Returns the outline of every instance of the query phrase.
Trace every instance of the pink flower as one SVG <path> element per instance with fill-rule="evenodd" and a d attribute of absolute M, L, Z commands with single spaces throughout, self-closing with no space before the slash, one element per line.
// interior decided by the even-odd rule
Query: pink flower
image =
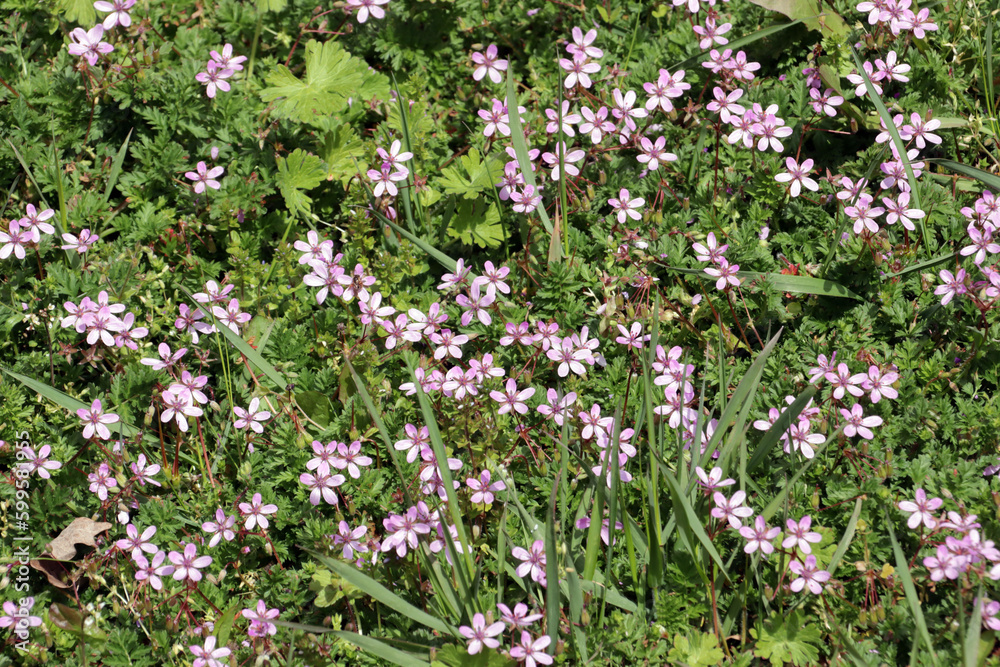
<path fill-rule="evenodd" d="M 109 490 L 114 490 L 117 486 L 117 482 L 107 463 L 103 462 L 98 467 L 97 472 L 88 474 L 88 481 L 90 481 L 89 491 L 96 494 L 102 502 L 107 500 Z"/>
<path fill-rule="evenodd" d="M 235 72 L 243 69 L 242 63 L 247 60 L 247 56 L 241 56 L 233 57 L 233 48 L 231 44 L 227 43 L 223 48 L 221 54 L 215 50 L 210 51 L 210 56 L 220 69 L 230 70 L 230 75 Z M 216 151 L 212 156 L 214 160 L 218 149 L 212 149 Z"/>
<path fill-rule="evenodd" d="M 622 188 L 619 193 L 619 198 L 611 198 L 607 201 L 617 213 L 617 219 L 620 224 L 625 223 L 628 218 L 635 220 L 640 220 L 642 216 L 638 209 L 642 207 L 645 203 L 644 198 L 638 198 L 630 199 L 630 192 L 626 189 Z"/>
<path fill-rule="evenodd" d="M 521 629 L 529 627 L 538 620 L 542 618 L 542 614 L 528 614 L 528 607 L 523 603 L 517 603 L 512 611 L 506 604 L 498 603 L 497 607 L 501 614 L 501 619 L 513 629 Z"/>
<path fill-rule="evenodd" d="M 639 142 L 641 153 L 637 158 L 638 162 L 645 164 L 647 169 L 655 172 L 658 168 L 660 163 L 672 162 L 678 159 L 675 154 L 665 151 L 666 141 L 666 137 L 660 136 L 654 142 L 646 137 L 642 137 Z"/>
<path fill-rule="evenodd" d="M 116 546 L 123 551 L 128 551 L 132 556 L 141 555 L 142 551 L 153 554 L 159 551 L 158 547 L 150 541 L 157 531 L 156 526 L 149 526 L 140 534 L 138 530 L 133 524 L 129 523 L 126 527 L 127 537 L 117 541 Z"/>
<path fill-rule="evenodd" d="M 716 507 L 711 510 L 711 516 L 728 522 L 732 528 L 739 530 L 742 526 L 741 519 L 746 519 L 753 515 L 753 509 L 743 504 L 746 498 L 746 493 L 743 491 L 736 491 L 731 498 L 726 498 L 721 492 L 714 492 L 713 497 Z"/>
<path fill-rule="evenodd" d="M 941 270 L 938 275 L 944 284 L 938 286 L 935 290 L 934 294 L 942 296 L 941 303 L 942 306 L 946 305 L 951 301 L 954 296 L 961 295 L 967 293 L 968 289 L 965 283 L 967 274 L 964 269 L 960 268 L 954 276 L 950 271 L 945 270 Z"/>
<path fill-rule="evenodd" d="M 858 435 L 867 440 L 873 439 L 874 435 L 870 428 L 881 425 L 883 421 L 882 417 L 876 416 L 864 417 L 860 404 L 855 403 L 849 411 L 845 409 L 840 409 L 840 413 L 845 420 L 844 432 L 845 436 L 850 437 Z"/>
<path fill-rule="evenodd" d="M 713 267 L 705 268 L 704 272 L 716 278 L 716 288 L 719 290 L 728 290 L 731 286 L 736 287 L 741 284 L 741 279 L 736 275 L 739 269 L 739 265 L 730 265 L 725 259 L 721 259 L 718 268 Z"/>
<path fill-rule="evenodd" d="M 50 208 L 40 212 L 31 204 L 27 204 L 26 209 L 27 216 L 17 221 L 22 228 L 28 230 L 32 237 L 32 241 L 38 243 L 41 238 L 41 234 L 52 234 L 56 231 L 54 227 L 45 221 L 54 216 L 55 212 Z"/>
<path fill-rule="evenodd" d="M 800 166 L 794 158 L 788 157 L 786 160 L 786 172 L 775 175 L 775 180 L 783 183 L 791 181 L 790 190 L 790 194 L 793 198 L 798 197 L 802 186 L 812 191 L 817 191 L 819 187 L 818 183 L 807 176 L 812 169 L 814 163 L 812 159 L 805 159 Z"/>
<path fill-rule="evenodd" d="M 256 609 L 251 608 L 242 610 L 243 617 L 251 621 L 248 633 L 249 637 L 260 638 L 276 634 L 277 629 L 275 625 L 269 621 L 279 617 L 280 613 L 278 608 L 268 609 L 266 603 L 262 600 L 258 600 Z"/>
<path fill-rule="evenodd" d="M 26 256 L 25 245 L 33 241 L 33 231 L 29 229 L 21 231 L 21 224 L 17 221 L 11 221 L 9 224 L 9 232 L 0 231 L 0 259 L 6 259 L 12 254 L 18 259 L 24 259 Z"/>
<path fill-rule="evenodd" d="M 189 543 L 184 546 L 183 552 L 172 551 L 167 555 L 174 566 L 173 579 L 180 581 L 188 580 L 193 583 L 199 582 L 203 576 L 199 569 L 207 567 L 214 560 L 209 556 L 198 556 L 196 544 Z"/>
<path fill-rule="evenodd" d="M 266 529 L 270 526 L 266 515 L 276 513 L 278 509 L 277 505 L 273 504 L 262 504 L 262 497 L 260 493 L 255 493 L 252 498 L 251 503 L 240 503 L 239 508 L 242 514 L 246 517 L 245 528 L 252 531 L 258 524 L 261 529 Z"/>
<path fill-rule="evenodd" d="M 585 54 L 575 53 L 572 60 L 563 58 L 558 61 L 561 68 L 568 72 L 564 82 L 564 87 L 568 89 L 573 89 L 578 84 L 584 88 L 591 88 L 593 83 L 589 75 L 594 74 L 600 71 L 600 64 L 595 62 L 590 62 Z"/>
<path fill-rule="evenodd" d="M 797 522 L 791 518 L 786 521 L 786 534 L 785 538 L 782 542 L 782 548 L 787 549 L 795 548 L 805 554 L 811 554 L 811 548 L 810 543 L 818 543 L 822 540 L 822 536 L 818 532 L 810 531 L 811 523 L 811 517 L 807 515 Z"/>
<path fill-rule="evenodd" d="M 205 191 L 206 186 L 216 190 L 221 189 L 221 184 L 216 179 L 224 173 L 224 168 L 221 166 L 215 166 L 210 171 L 204 161 L 199 161 L 196 167 L 197 171 L 190 171 L 185 173 L 186 177 L 194 182 L 194 189 L 195 193 L 200 194 Z"/>
<path fill-rule="evenodd" d="M 937 520 L 932 512 L 943 506 L 943 500 L 937 497 L 930 499 L 927 498 L 926 493 L 922 488 L 918 488 L 915 493 L 915 501 L 902 501 L 898 503 L 899 509 L 910 514 L 907 524 L 911 530 L 915 530 L 922 524 L 929 529 L 934 529 L 937 524 Z"/>
<path fill-rule="evenodd" d="M 111 436 L 110 430 L 105 425 L 120 422 L 120 416 L 114 413 L 104 413 L 101 401 L 95 398 L 89 410 L 82 408 L 77 410 L 77 415 L 84 422 L 83 436 L 86 440 L 92 438 L 95 434 L 100 439 L 105 440 L 109 440 Z"/>
<path fill-rule="evenodd" d="M 740 535 L 749 541 L 744 548 L 745 553 L 749 554 L 753 553 L 759 549 L 761 553 L 767 555 L 774 552 L 773 540 L 779 535 L 780 531 L 778 527 L 768 527 L 765 520 L 762 516 L 757 516 L 753 527 L 748 526 L 744 526 L 739 529 Z"/>
<path fill-rule="evenodd" d="M 44 479 L 49 479 L 50 475 L 49 471 L 59 470 L 63 464 L 55 460 L 49 460 L 49 455 L 52 448 L 48 445 L 43 445 L 37 453 L 30 447 L 23 447 L 21 450 L 24 461 L 20 464 L 31 468 L 29 472 L 37 472 L 38 476 Z"/>
<path fill-rule="evenodd" d="M 490 392 L 490 397 L 495 401 L 501 404 L 497 414 L 505 414 L 513 410 L 522 415 L 527 413 L 528 409 L 525 401 L 535 394 L 535 389 L 531 387 L 518 391 L 515 380 L 511 378 L 506 381 L 505 392 L 493 391 Z"/>
<path fill-rule="evenodd" d="M 553 663 L 553 657 L 544 652 L 545 648 L 551 643 L 551 636 L 545 635 L 533 640 L 528 632 L 522 630 L 521 642 L 511 649 L 510 656 L 520 661 L 524 660 L 526 667 L 535 667 L 539 664 L 548 665 Z"/>
<path fill-rule="evenodd" d="M 235 532 L 232 530 L 236 522 L 236 515 L 227 516 L 224 510 L 220 508 L 216 512 L 214 522 L 206 522 L 202 524 L 202 529 L 212 535 L 208 546 L 211 548 L 216 546 L 223 538 L 227 541 L 232 541 L 235 537 Z"/>
<path fill-rule="evenodd" d="M 723 480 L 723 471 L 721 467 L 716 467 L 706 474 L 705 470 L 698 465 L 695 469 L 698 480 L 698 484 L 706 491 L 713 491 L 716 489 L 721 488 L 735 484 L 735 480 L 730 478 Z"/>
<path fill-rule="evenodd" d="M 117 25 L 124 27 L 130 26 L 132 21 L 128 11 L 136 4 L 136 0 L 113 0 L 110 2 L 103 0 L 94 1 L 94 8 L 98 11 L 111 13 L 104 18 L 103 25 L 104 29 L 111 30 Z"/>
<path fill-rule="evenodd" d="M 370 15 L 375 18 L 380 19 L 384 18 L 385 13 L 381 6 L 388 4 L 389 0 L 347 0 L 347 4 L 353 8 L 360 7 L 358 14 L 358 22 L 362 24 L 366 22 Z"/>
<path fill-rule="evenodd" d="M 469 640 L 468 653 L 474 655 L 480 652 L 483 648 L 499 648 L 499 641 L 493 638 L 504 633 L 505 626 L 503 622 L 496 622 L 488 625 L 485 616 L 481 613 L 476 613 L 472 620 L 472 626 L 462 626 L 458 629 L 462 635 Z"/>
<path fill-rule="evenodd" d="M 231 649 L 224 647 L 216 648 L 217 639 L 213 636 L 207 636 L 203 646 L 193 645 L 188 647 L 196 657 L 193 663 L 193 667 L 226 667 L 226 664 L 220 659 L 228 657 L 231 653 Z"/>
<path fill-rule="evenodd" d="M 637 349 L 641 349 L 644 343 L 651 339 L 650 334 L 642 335 L 642 326 L 641 322 L 633 322 L 630 329 L 626 329 L 622 324 L 616 324 L 621 335 L 616 338 L 616 342 L 620 344 L 629 346 Z"/>
<path fill-rule="evenodd" d="M 585 35 L 580 27 L 574 27 L 571 31 L 573 41 L 566 44 L 566 50 L 573 56 L 580 54 L 590 58 L 600 59 L 604 55 L 603 51 L 599 48 L 591 46 L 596 39 L 597 33 L 597 29 L 589 29 Z"/>
<path fill-rule="evenodd" d="M 174 571 L 174 565 L 163 565 L 164 560 L 168 557 L 166 551 L 158 551 L 152 555 L 152 561 L 148 560 L 141 552 L 133 555 L 133 560 L 136 567 L 135 579 L 139 582 L 148 581 L 150 585 L 153 589 L 158 591 L 162 589 L 161 576 L 170 576 Z"/>
<path fill-rule="evenodd" d="M 799 592 L 808 586 L 809 591 L 818 596 L 823 590 L 823 584 L 830 579 L 831 576 L 829 572 L 818 568 L 816 558 L 813 554 L 806 557 L 804 564 L 797 561 L 793 561 L 789 563 L 789 570 L 798 576 L 792 581 L 789 588 L 794 592 Z"/>
<path fill-rule="evenodd" d="M 474 491 L 469 500 L 474 504 L 483 504 L 488 505 L 492 504 L 495 498 L 494 493 L 506 489 L 505 483 L 501 480 L 491 483 L 491 474 L 489 470 L 483 470 L 478 479 L 474 478 L 467 479 L 466 483 L 469 488 Z"/>
<path fill-rule="evenodd" d="M 272 415 L 269 411 L 258 410 L 260 402 L 260 398 L 256 397 L 251 400 L 248 410 L 238 406 L 233 408 L 234 412 L 238 418 L 234 423 L 234 428 L 241 430 L 248 427 L 255 432 L 259 434 L 263 432 L 263 427 L 260 422 L 270 419 Z"/>
<path fill-rule="evenodd" d="M 512 548 L 512 555 L 517 559 L 522 561 L 516 569 L 516 574 L 520 577 L 524 577 L 530 575 L 533 580 L 543 586 L 546 586 L 545 574 L 546 560 L 546 556 L 544 552 L 544 544 L 542 540 L 535 540 L 529 550 L 519 547 Z"/>
<path fill-rule="evenodd" d="M 206 71 L 198 73 L 194 78 L 199 82 L 206 85 L 206 93 L 209 98 L 215 98 L 218 89 L 226 93 L 232 88 L 226 79 L 233 75 L 233 70 L 220 67 L 216 61 L 211 60 L 206 63 Z M 199 191 L 196 186 L 196 192 L 201 192 Z"/>
<path fill-rule="evenodd" d="M 79 28 L 74 29 L 69 35 L 76 42 L 67 46 L 70 54 L 82 57 L 92 66 L 96 66 L 100 54 L 110 53 L 115 49 L 112 45 L 101 40 L 105 30 L 105 26 L 98 24 L 89 31 Z"/>
<path fill-rule="evenodd" d="M 343 520 L 339 522 L 337 534 L 332 536 L 334 547 L 343 546 L 342 557 L 346 560 L 353 560 L 356 553 L 365 553 L 369 551 L 368 547 L 360 541 L 366 534 L 369 528 L 365 525 L 361 525 L 353 529 L 351 529 L 348 523 Z"/>
<path fill-rule="evenodd" d="M 477 66 L 473 74 L 474 80 L 479 81 L 488 75 L 493 83 L 500 84 L 503 78 L 502 72 L 507 70 L 508 66 L 508 60 L 498 58 L 498 50 L 496 44 L 490 44 L 484 53 L 476 52 L 472 53 L 472 60 Z"/>

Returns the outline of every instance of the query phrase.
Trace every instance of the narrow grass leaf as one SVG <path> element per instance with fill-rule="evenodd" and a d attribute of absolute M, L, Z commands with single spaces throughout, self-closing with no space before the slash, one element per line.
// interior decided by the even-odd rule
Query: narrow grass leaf
<path fill-rule="evenodd" d="M 797 20 L 769 27 L 753 33 L 744 37 L 730 41 L 725 47 L 735 51 L 750 44 L 795 26 L 803 21 L 803 19 Z M 684 68 L 709 56 L 709 52 L 705 51 L 675 64 L 668 69 L 672 72 Z"/>
<path fill-rule="evenodd" d="M 457 630 L 444 621 L 423 611 L 405 600 L 378 582 L 362 572 L 355 566 L 310 550 L 305 550 L 326 567 L 353 586 L 359 589 L 372 598 L 388 606 L 395 611 L 401 613 L 413 621 L 432 629 L 447 634 L 458 637 Z"/>
<path fill-rule="evenodd" d="M 926 160 L 927 162 L 939 165 L 943 168 L 979 181 L 985 185 L 992 191 L 1000 191 L 1000 176 L 995 175 L 985 171 L 952 160 L 935 158 Z"/>
<path fill-rule="evenodd" d="M 734 428 L 724 450 L 719 456 L 720 464 L 724 470 L 737 442 L 737 437 L 742 434 L 747 416 L 751 408 L 768 359 L 783 332 L 783 327 L 766 344 L 744 375 L 719 418 L 717 427 L 705 448 L 706 457 L 717 449 L 723 436 L 732 424 Z"/>
<path fill-rule="evenodd" d="M 913 207 L 917 209 L 922 208 L 917 187 L 917 181 L 912 166 L 906 152 L 906 145 L 902 140 L 890 114 L 875 89 L 874 85 L 865 69 L 857 52 L 852 44 L 850 48 L 859 75 L 863 78 L 869 98 L 875 106 L 882 121 L 889 133 L 899 158 L 902 162 L 907 175 Z M 924 218 L 920 219 L 922 237 L 925 244 L 929 246 L 930 240 L 927 235 L 925 225 Z"/>
<path fill-rule="evenodd" d="M 765 508 L 761 514 L 765 520 L 769 520 L 785 502 L 785 499 L 794 485 L 798 480 L 819 458 L 819 456 L 825 449 L 831 441 L 838 437 L 843 428 L 841 427 L 823 443 L 816 446 L 813 458 L 805 460 L 785 486 L 778 494 Z"/>
<path fill-rule="evenodd" d="M 929 631 L 923 613 L 919 598 L 911 576 L 907 560 L 896 538 L 891 518 L 886 511 L 884 517 L 889 533 L 889 535 L 896 561 L 896 573 L 903 585 L 906 598 L 919 633 L 919 637 L 930 653 L 932 664 L 938 664 L 937 656 L 934 650 Z"/>
<path fill-rule="evenodd" d="M 396 232 L 408 240 L 423 251 L 442 266 L 450 271 L 454 272 L 458 262 L 426 241 L 397 225 L 380 214 L 377 214 L 377 217 Z"/>
<path fill-rule="evenodd" d="M 447 495 L 449 513 L 457 531 L 462 550 L 461 556 L 454 555 L 453 561 L 459 577 L 460 585 L 464 585 L 466 593 L 470 582 L 468 575 L 472 565 L 471 551 L 459 503 L 455 493 L 451 471 L 448 465 L 446 450 L 437 423 L 433 409 L 416 375 L 413 366 L 407 358 L 407 367 L 415 387 L 422 414 L 429 432 L 431 444 L 437 463 L 437 468 Z M 450 539 L 450 532 L 445 528 L 445 540 Z"/>
<path fill-rule="evenodd" d="M 426 667 L 430 654 L 418 655 L 402 651 L 374 638 L 347 631 L 335 631 L 331 633 L 339 638 L 351 643 L 371 654 L 401 667 Z"/>
<path fill-rule="evenodd" d="M 860 516 L 863 500 L 859 497 L 856 501 L 854 510 L 846 527 L 836 550 L 826 568 L 832 575 L 849 547 L 854 535 Z"/>
<path fill-rule="evenodd" d="M 785 409 L 764 435 L 758 444 L 746 467 L 746 472 L 749 473 L 756 469 L 759 465 L 769 458 L 772 449 L 813 398 L 818 390 L 815 385 L 811 385 L 799 395 L 790 406 Z"/>
<path fill-rule="evenodd" d="M 511 137 L 518 163 L 526 185 L 535 186 L 536 182 L 529 158 L 529 151 L 524 136 L 523 128 L 518 108 L 518 102 L 513 77 L 513 67 L 508 65 L 506 87 L 509 123 L 511 131 Z M 546 230 L 550 235 L 554 235 L 554 227 L 545 210 L 544 206 L 540 204 L 536 210 Z M 554 236 L 556 242 L 559 236 Z"/>
<path fill-rule="evenodd" d="M 678 530 L 692 534 L 709 555 L 727 582 L 731 580 L 727 569 L 721 557 L 705 531 L 699 518 L 690 502 L 680 487 L 674 476 L 664 464 L 660 462 L 664 479 L 669 489 L 675 509 L 674 515 L 677 519 Z"/>
<path fill-rule="evenodd" d="M 246 359 L 266 376 L 275 386 L 280 391 L 285 391 L 288 386 L 288 381 L 271 363 L 264 359 L 258 351 L 251 346 L 239 335 L 218 320 L 209 308 L 200 308 L 212 322 L 221 335 L 225 337 Z M 193 303 L 197 303 L 193 296 L 187 289 L 179 286 L 180 291 L 184 293 Z"/>
<path fill-rule="evenodd" d="M 898 272 L 886 275 L 886 279 L 899 277 L 914 272 L 926 270 L 945 263 L 953 262 L 956 258 L 955 252 L 949 252 L 927 260 L 912 265 Z"/>
<path fill-rule="evenodd" d="M 980 582 L 979 591 L 975 599 L 973 612 L 970 618 L 966 636 L 964 642 L 964 661 L 965 667 L 977 667 L 979 663 L 979 657 L 980 639 L 982 624 L 983 605 L 982 602 L 982 584 Z M 961 613 L 965 613 L 963 608 Z"/>
<path fill-rule="evenodd" d="M 545 609 L 546 631 L 551 640 L 548 653 L 552 653 L 558 644 L 561 606 L 559 587 L 552 583 L 559 580 L 559 558 L 557 552 L 557 547 L 555 527 L 555 508 L 558 490 L 558 477 L 553 482 L 547 509 L 546 529 L 545 533 L 544 546 L 546 557 L 546 565 L 545 569 L 547 585 L 545 595 Z"/>
<path fill-rule="evenodd" d="M 127 153 L 128 146 L 133 129 L 130 129 L 125 139 L 114 160 L 107 184 L 106 185 L 102 203 L 106 206 L 110 199 L 111 194 L 121 173 L 122 166 Z"/>

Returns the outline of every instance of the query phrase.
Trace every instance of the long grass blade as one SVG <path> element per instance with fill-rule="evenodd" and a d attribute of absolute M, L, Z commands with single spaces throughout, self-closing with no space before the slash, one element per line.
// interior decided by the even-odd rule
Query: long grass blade
<path fill-rule="evenodd" d="M 860 516 L 863 500 L 859 497 L 856 501 L 855 508 L 847 525 L 841 540 L 829 563 L 826 568 L 829 572 L 833 573 L 849 547 L 857 526 Z"/>
<path fill-rule="evenodd" d="M 982 583 L 980 583 L 978 595 L 975 599 L 973 612 L 969 620 L 969 624 L 964 642 L 963 650 L 965 667 L 978 667 L 979 661 L 979 648 L 982 623 L 983 606 L 982 601 Z M 961 613 L 965 613 L 963 608 Z"/>
<path fill-rule="evenodd" d="M 784 411 L 770 428 L 764 434 L 746 467 L 746 472 L 750 473 L 769 457 L 772 449 L 777 443 L 782 435 L 786 432 L 816 394 L 818 390 L 816 386 L 812 385 L 806 389 Z"/>
<path fill-rule="evenodd" d="M 887 511 L 884 518 L 889 531 L 889 535 L 896 561 L 896 573 L 903 585 L 906 598 L 919 633 L 920 638 L 930 653 L 932 664 L 937 665 L 938 661 L 924 616 L 917 592 L 912 579 L 906 558 L 896 538 L 891 518 Z"/>
<path fill-rule="evenodd" d="M 705 531 L 692 505 L 680 487 L 674 476 L 663 463 L 659 462 L 675 508 L 674 516 L 676 517 L 678 529 L 683 533 L 692 534 L 705 550 L 727 581 L 731 580 L 726 566 L 711 540 Z"/>
<path fill-rule="evenodd" d="M 413 381 L 422 413 L 429 432 L 431 444 L 437 463 L 437 468 L 447 495 L 449 513 L 457 531 L 462 550 L 462 555 L 453 554 L 453 560 L 460 584 L 465 586 L 464 592 L 467 592 L 470 583 L 469 574 L 473 566 L 472 556 L 461 510 L 454 488 L 451 471 L 448 465 L 446 451 L 431 404 L 426 396 L 411 364 L 407 361 L 408 370 Z M 450 539 L 450 532 L 445 528 L 445 540 Z"/>
<path fill-rule="evenodd" d="M 209 307 L 200 308 L 212 322 L 221 335 L 227 339 L 249 362 L 260 370 L 275 386 L 280 391 L 285 391 L 288 386 L 288 381 L 271 363 L 264 359 L 258 351 L 251 346 L 239 335 L 218 320 Z M 192 294 L 181 285 L 177 288 L 190 299 L 192 303 L 197 303 Z"/>
<path fill-rule="evenodd" d="M 362 572 L 355 566 L 310 550 L 305 550 L 338 576 L 376 600 L 403 614 L 415 622 L 437 631 L 457 637 L 459 636 L 458 631 L 446 622 L 414 606 L 372 578 Z"/>
<path fill-rule="evenodd" d="M 990 190 L 995 191 L 1000 190 L 1000 176 L 995 175 L 985 171 L 952 160 L 935 158 L 926 160 L 927 162 L 939 165 L 943 168 L 979 181 L 987 186 Z"/>
<path fill-rule="evenodd" d="M 851 44 L 850 49 L 859 75 L 863 78 L 868 95 L 875 106 L 883 123 L 888 131 L 898 156 L 904 167 L 910 188 L 910 194 L 914 208 L 921 209 L 921 205 L 917 182 L 912 165 L 906 153 L 906 146 L 902 140 L 890 114 L 876 91 L 872 82 L 855 48 Z M 920 218 L 922 240 L 926 246 L 931 247 L 931 240 L 928 236 L 926 229 L 925 218 Z"/>
<path fill-rule="evenodd" d="M 956 257 L 955 252 L 949 252 L 927 260 L 909 266 L 898 272 L 886 275 L 886 279 L 899 277 L 913 272 L 922 271 L 936 266 L 954 261 Z"/>
<path fill-rule="evenodd" d="M 133 129 L 130 129 L 123 143 L 114 160 L 107 184 L 106 185 L 102 203 L 106 206 L 110 199 L 111 194 L 121 173 L 123 163 L 127 153 L 127 149 Z"/>
<path fill-rule="evenodd" d="M 554 651 L 558 643 L 561 607 L 559 586 L 553 584 L 559 579 L 559 558 L 557 554 L 557 548 L 555 524 L 555 509 L 558 490 L 558 478 L 554 480 L 548 504 L 544 545 L 546 557 L 546 565 L 545 569 L 547 585 L 545 593 L 545 608 L 546 631 L 551 640 L 548 650 L 550 654 Z"/>

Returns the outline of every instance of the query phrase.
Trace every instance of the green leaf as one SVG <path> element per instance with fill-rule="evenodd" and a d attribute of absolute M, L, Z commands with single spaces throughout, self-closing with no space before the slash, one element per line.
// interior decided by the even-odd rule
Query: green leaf
<path fill-rule="evenodd" d="M 738 271 L 737 275 L 745 282 L 744 286 L 749 287 L 746 281 L 764 281 L 778 291 L 785 292 L 854 299 L 860 301 L 864 301 L 862 297 L 843 286 L 832 281 L 806 276 L 799 276 L 776 273 L 766 273 L 747 271 Z"/>
<path fill-rule="evenodd" d="M 219 620 L 216 621 L 214 632 L 218 640 L 218 646 L 224 646 L 227 644 L 238 612 L 242 606 L 241 602 L 237 602 L 227 609 Z"/>
<path fill-rule="evenodd" d="M 447 231 L 448 235 L 459 240 L 466 245 L 475 245 L 481 248 L 499 248 L 505 240 L 503 228 L 500 222 L 500 214 L 496 206 L 492 203 L 480 198 L 474 201 L 460 200 L 456 213 L 452 218 Z"/>
<path fill-rule="evenodd" d="M 68 23 L 77 23 L 86 30 L 86 26 L 93 26 L 96 22 L 96 14 L 92 0 L 58 0 L 58 9 Z"/>
<path fill-rule="evenodd" d="M 688 635 L 675 634 L 672 647 L 667 657 L 672 661 L 685 664 L 691 667 L 710 667 L 719 664 L 725 655 L 718 645 L 718 640 L 715 635 L 694 630 Z"/>
<path fill-rule="evenodd" d="M 276 182 L 290 212 L 309 214 L 312 199 L 303 193 L 316 187 L 326 178 L 326 172 L 321 159 L 301 149 L 296 149 L 286 158 L 277 158 L 278 172 Z"/>
<path fill-rule="evenodd" d="M 385 224 L 418 247 L 426 253 L 443 267 L 452 272 L 456 271 L 457 261 L 436 248 L 429 243 L 400 227 L 383 216 L 377 214 L 380 220 Z"/>
<path fill-rule="evenodd" d="M 819 657 L 819 648 L 823 641 L 822 634 L 816 626 L 810 623 L 805 623 L 801 613 L 796 610 L 787 615 L 778 614 L 762 630 L 751 629 L 751 634 L 757 641 L 753 653 L 758 657 L 769 660 L 771 664 L 780 667 L 789 662 L 796 666 L 817 664 Z"/>
<path fill-rule="evenodd" d="M 505 657 L 495 649 L 485 648 L 475 655 L 469 655 L 467 646 L 450 644 L 437 650 L 431 667 L 512 667 L 515 663 L 510 659 Z"/>
<path fill-rule="evenodd" d="M 467 199 L 476 199 L 482 191 L 486 191 L 494 187 L 493 179 L 490 173 L 497 174 L 501 173 L 501 159 L 496 156 L 489 156 L 485 163 L 480 153 L 476 148 L 470 148 L 466 154 L 459 157 L 456 163 L 441 170 L 441 177 L 438 183 L 445 193 L 459 195 Z"/>
<path fill-rule="evenodd" d="M 674 515 L 676 519 L 678 528 L 683 535 L 693 535 L 709 555 L 727 581 L 731 580 L 724 562 L 706 532 L 699 517 L 688 499 L 684 494 L 672 472 L 660 460 L 660 464 L 675 510 Z"/>
<path fill-rule="evenodd" d="M 287 4 L 287 0 L 257 0 L 257 5 L 258 11 L 264 12 L 268 11 L 279 12 L 285 8 Z"/>
<path fill-rule="evenodd" d="M 355 162 L 365 154 L 361 140 L 350 125 L 342 124 L 327 132 L 319 148 L 318 154 L 326 164 L 326 180 L 339 180 L 342 186 L 346 187 L 348 183 L 358 172 Z"/>
<path fill-rule="evenodd" d="M 306 45 L 305 54 L 306 70 L 304 79 L 297 78 L 287 66 L 277 64 L 265 79 L 268 86 L 259 93 L 264 102 L 275 102 L 273 114 L 305 123 L 316 124 L 322 117 L 345 112 L 350 97 L 356 105 L 374 97 L 382 99 L 389 98 L 389 86 L 387 77 L 369 69 L 368 64 L 344 50 L 338 41 L 332 40 L 322 43 L 311 39 Z"/>
<path fill-rule="evenodd" d="M 898 272 L 886 275 L 886 278 L 900 277 L 909 273 L 923 270 L 934 267 L 941 264 L 952 262 L 957 258 L 955 252 L 949 252 L 927 260 L 909 266 Z"/>
<path fill-rule="evenodd" d="M 832 575 L 849 547 L 857 526 L 862 506 L 862 498 L 857 498 L 855 508 L 844 532 L 841 540 L 826 568 Z"/>
<path fill-rule="evenodd" d="M 754 4 L 779 13 L 793 20 L 801 20 L 808 28 L 821 32 L 824 36 L 843 41 L 850 29 L 842 17 L 818 0 L 749 0 Z"/>
<path fill-rule="evenodd" d="M 295 394 L 295 400 L 298 405 L 308 417 L 319 425 L 324 428 L 329 425 L 331 419 L 333 407 L 329 397 L 317 391 L 305 391 Z"/>

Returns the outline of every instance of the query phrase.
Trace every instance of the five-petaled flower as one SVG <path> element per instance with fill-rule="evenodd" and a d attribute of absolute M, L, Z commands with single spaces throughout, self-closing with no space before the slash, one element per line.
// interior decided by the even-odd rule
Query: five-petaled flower
<path fill-rule="evenodd" d="M 107 427 L 108 424 L 116 423 L 120 421 L 119 415 L 112 413 L 105 413 L 100 399 L 95 399 L 89 409 L 82 408 L 77 410 L 77 415 L 84 422 L 83 437 L 88 440 L 96 435 L 100 440 L 109 440 L 111 436 L 111 432 Z"/>
<path fill-rule="evenodd" d="M 277 505 L 273 504 L 262 504 L 262 496 L 260 493 L 255 493 L 252 498 L 250 503 L 240 503 L 239 508 L 242 514 L 246 517 L 245 528 L 252 531 L 258 524 L 261 529 L 266 529 L 270 526 L 266 515 L 276 513 L 278 509 Z"/>
<path fill-rule="evenodd" d="M 92 66 L 96 66 L 100 55 L 110 53 L 115 49 L 112 45 L 102 40 L 105 29 L 104 25 L 99 24 L 87 31 L 78 27 L 71 32 L 70 36 L 76 42 L 68 45 L 68 50 L 70 54 L 82 57 Z"/>
<path fill-rule="evenodd" d="M 200 194 L 205 191 L 206 186 L 216 190 L 221 189 L 221 184 L 216 179 L 224 173 L 224 168 L 221 166 L 215 166 L 210 171 L 204 161 L 199 161 L 196 167 L 197 171 L 190 171 L 185 173 L 186 177 L 194 182 L 194 189 L 195 193 Z"/>

